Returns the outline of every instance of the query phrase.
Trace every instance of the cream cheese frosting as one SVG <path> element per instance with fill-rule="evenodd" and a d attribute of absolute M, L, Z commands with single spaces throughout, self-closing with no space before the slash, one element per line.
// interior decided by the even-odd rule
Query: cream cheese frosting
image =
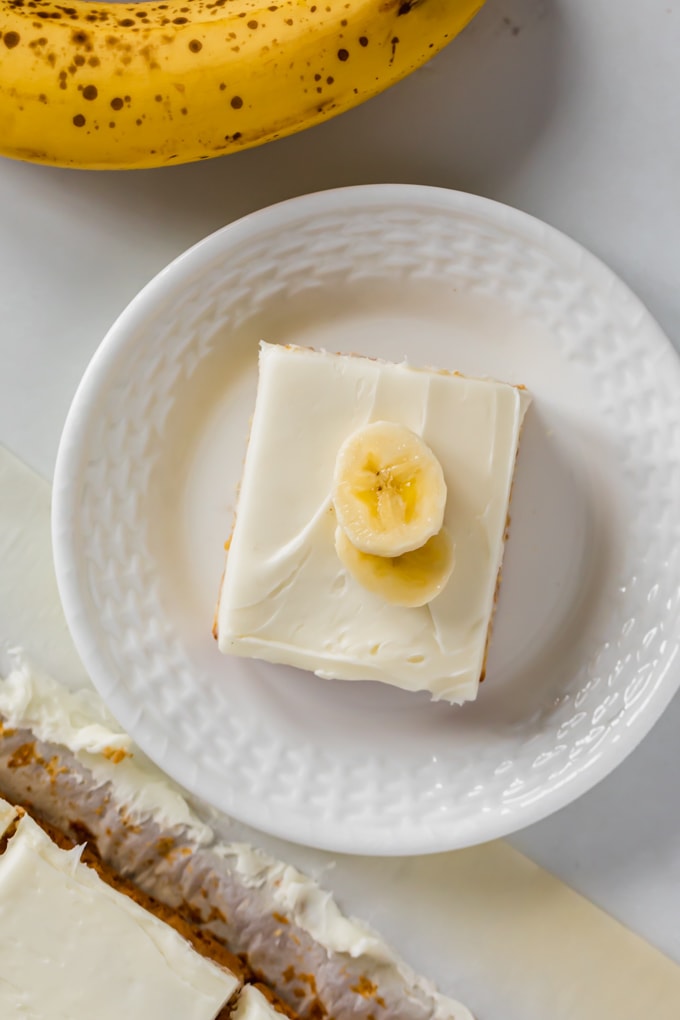
<path fill-rule="evenodd" d="M 14 806 L 5 801 L 0 798 L 0 837 L 2 837 L 7 831 L 16 817 L 17 816 L 17 812 Z"/>
<path fill-rule="evenodd" d="M 283 1014 L 276 1010 L 259 989 L 247 984 L 241 991 L 231 1014 L 231 1020 L 282 1020 Z"/>
<path fill-rule="evenodd" d="M 0 859 L 0 1016 L 25 1017 L 37 1020 L 113 1020 L 213 1020 L 240 985 L 235 975 L 197 953 L 176 931 L 118 891 L 105 884 L 93 870 L 80 862 L 80 847 L 67 852 L 56 846 L 30 817 L 23 814 Z"/>
<path fill-rule="evenodd" d="M 359 357 L 261 343 L 258 392 L 217 617 L 218 644 L 221 652 L 258 658 L 311 670 L 320 677 L 377 680 L 457 703 L 475 698 L 482 671 L 503 551 L 509 501 L 522 422 L 530 399 L 524 390 L 508 384 Z M 340 563 L 333 544 L 336 522 L 331 499 L 336 454 L 346 437 L 369 422 L 396 421 L 422 437 L 442 465 L 448 491 L 444 521 L 455 546 L 455 568 L 442 593 L 424 607 L 410 608 L 390 604 L 361 586 Z"/>
<path fill-rule="evenodd" d="M 345 953 L 353 958 L 363 958 L 379 964 L 395 964 L 397 960 L 394 953 L 381 938 L 360 920 L 344 916 L 330 893 L 291 865 L 275 860 L 259 849 L 243 843 L 232 843 L 219 849 L 222 856 L 233 859 L 235 867 L 244 883 L 253 888 L 268 887 L 278 912 L 292 920 L 311 935 L 330 952 Z"/>

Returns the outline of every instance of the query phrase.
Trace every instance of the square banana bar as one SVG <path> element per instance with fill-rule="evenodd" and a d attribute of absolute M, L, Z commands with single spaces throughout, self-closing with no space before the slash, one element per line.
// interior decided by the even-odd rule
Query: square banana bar
<path fill-rule="evenodd" d="M 258 389 L 236 513 L 213 629 L 221 652 L 307 669 L 322 678 L 380 681 L 410 691 L 428 691 L 433 699 L 459 703 L 475 699 L 483 675 L 503 556 L 511 492 L 523 420 L 531 399 L 524 388 L 489 379 L 474 379 L 453 372 L 263 342 L 260 347 Z"/>

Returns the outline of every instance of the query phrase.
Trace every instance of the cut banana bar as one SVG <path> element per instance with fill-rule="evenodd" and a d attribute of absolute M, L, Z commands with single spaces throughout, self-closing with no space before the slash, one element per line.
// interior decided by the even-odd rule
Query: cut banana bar
<path fill-rule="evenodd" d="M 455 703 L 475 699 L 483 672 L 503 555 L 510 496 L 523 419 L 530 401 L 525 389 L 505 383 L 361 357 L 261 343 L 258 390 L 237 509 L 215 621 L 215 632 L 221 652 L 296 666 L 328 678 L 377 680 Z"/>
<path fill-rule="evenodd" d="M 41 1020 L 116 1020 L 123 1015 L 128 1020 L 211 1020 L 228 1015 L 223 1011 L 242 982 L 234 973 L 197 952 L 177 931 L 128 896 L 102 881 L 95 871 L 81 862 L 79 848 L 66 850 L 56 845 L 31 817 L 22 812 L 12 828 L 7 830 L 0 862 L 0 1017 L 25 1017 Z M 0 817 L 15 809 L 0 799 Z"/>
<path fill-rule="evenodd" d="M 283 1004 L 301 1020 L 473 1020 L 462 1004 L 438 993 L 427 980 L 414 972 L 366 923 L 343 915 L 331 896 L 311 878 L 244 841 L 244 831 L 227 817 L 210 817 L 220 834 L 197 817 L 180 789 L 158 770 L 121 730 L 92 689 L 70 692 L 17 656 L 8 675 L 0 681 L 0 798 L 30 806 L 32 815 L 71 844 L 86 844 L 84 855 L 116 889 L 134 893 L 144 907 L 143 896 L 153 897 L 154 909 L 188 938 L 193 935 L 200 952 L 247 982 L 255 975 L 267 986 L 259 996 L 249 993 L 235 1000 L 237 1020 L 275 1020 L 270 1000 Z M 32 896 L 31 883 L 5 883 L 1 855 L 14 827 L 18 811 L 0 799 L 0 938 L 17 939 L 25 928 L 8 925 L 3 892 L 12 887 L 14 896 Z M 5 1008 L 0 990 L 0 1018 L 28 1015 L 37 1020 L 80 1020 L 75 1010 L 19 1013 Z M 111 995 L 119 1017 L 171 1020 L 177 1012 L 124 1011 L 122 997 Z M 82 867 L 75 852 L 57 857 L 70 865 L 64 883 Z M 113 928 L 103 924 L 98 935 L 114 956 Z M 63 946 L 46 949 L 43 959 L 55 963 Z M 87 1016 L 103 1020 L 109 1015 L 94 1004 Z M 97 988 L 100 968 L 93 966 L 90 984 Z M 15 966 L 35 959 L 28 948 Z M 6 976 L 0 951 L 0 989 Z M 186 960 L 189 947 L 183 943 L 179 954 Z M 35 966 L 23 980 L 35 981 Z M 176 944 L 173 931 L 163 936 Z M 52 910 L 50 923 L 62 917 Z M 144 920 L 156 930 L 153 918 Z"/>

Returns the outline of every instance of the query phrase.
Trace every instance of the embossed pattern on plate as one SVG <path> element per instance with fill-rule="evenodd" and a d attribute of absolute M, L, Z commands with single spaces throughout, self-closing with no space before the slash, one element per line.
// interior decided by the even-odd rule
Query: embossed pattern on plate
<path fill-rule="evenodd" d="M 53 535 L 58 579 L 66 616 L 83 661 L 108 705 L 145 751 L 186 788 L 247 823 L 286 838 L 334 850 L 365 853 L 418 853 L 457 847 L 501 836 L 569 802 L 609 772 L 648 731 L 679 685 L 680 612 L 680 365 L 670 345 L 639 302 L 607 268 L 569 239 L 523 213 L 462 193 L 406 186 L 372 186 L 306 196 L 254 214 L 211 236 L 167 267 L 127 308 L 97 351 L 72 404 L 60 447 L 54 486 Z M 255 389 L 257 342 L 261 339 L 304 343 L 523 381 L 535 396 L 518 464 L 511 533 L 486 682 L 476 703 L 455 710 L 381 685 L 321 681 L 308 674 L 253 661 L 222 658 L 209 633 Z"/>

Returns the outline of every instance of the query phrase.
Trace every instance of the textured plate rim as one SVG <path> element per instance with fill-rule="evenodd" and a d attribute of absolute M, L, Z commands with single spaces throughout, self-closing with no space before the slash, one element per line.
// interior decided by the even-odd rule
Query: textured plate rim
<path fill-rule="evenodd" d="M 241 240 L 254 238 L 258 233 L 299 221 L 318 211 L 328 212 L 348 207 L 378 209 L 386 205 L 421 206 L 450 215 L 464 213 L 510 229 L 530 242 L 540 240 L 541 247 L 579 274 L 586 266 L 590 275 L 607 284 L 612 300 L 618 296 L 636 308 L 651 350 L 666 363 L 680 390 L 680 361 L 671 342 L 645 306 L 613 270 L 571 237 L 529 214 L 487 198 L 444 188 L 404 184 L 374 184 L 339 188 L 302 195 L 255 211 L 213 232 L 177 256 L 139 291 L 111 326 L 90 361 L 74 395 L 60 439 L 55 466 L 52 511 L 52 545 L 57 582 L 66 620 L 77 650 L 92 681 L 122 726 L 134 730 L 128 697 L 117 697 L 118 684 L 112 681 L 94 635 L 83 625 L 84 593 L 74 566 L 79 538 L 70 526 L 80 494 L 76 483 L 87 455 L 84 427 L 96 407 L 98 395 L 127 335 L 145 323 L 155 304 L 171 297 L 175 280 L 183 279 L 187 262 L 196 275 L 227 247 L 236 251 Z M 456 833 L 455 818 L 447 838 L 401 832 L 388 847 L 378 834 L 358 841 L 355 833 L 326 841 L 313 824 L 265 822 L 262 812 L 246 810 L 230 813 L 243 822 L 279 838 L 330 851 L 394 856 L 439 852 L 469 846 L 511 834 L 550 815 L 583 795 L 609 775 L 641 742 L 664 712 L 680 685 L 680 670 L 672 653 L 659 671 L 656 689 L 636 715 L 634 726 L 623 731 L 606 753 L 577 769 L 560 785 L 530 803 L 479 816 L 473 833 Z M 165 753 L 155 757 L 156 765 L 200 799 L 200 783 L 188 784 L 177 767 L 172 747 L 166 746 Z M 142 750 L 147 751 L 146 742 L 131 733 Z"/>

